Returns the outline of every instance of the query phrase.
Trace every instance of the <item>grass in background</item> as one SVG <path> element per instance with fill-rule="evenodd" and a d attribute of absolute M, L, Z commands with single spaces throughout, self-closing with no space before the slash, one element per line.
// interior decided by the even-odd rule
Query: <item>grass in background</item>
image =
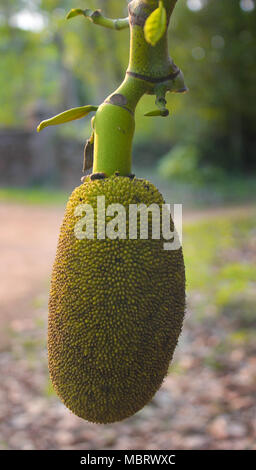
<path fill-rule="evenodd" d="M 41 205 L 61 205 L 66 203 L 69 196 L 69 191 L 48 189 L 46 188 L 16 188 L 8 187 L 6 188 L 0 188 L 0 202 L 6 202 L 26 204 Z"/>
<path fill-rule="evenodd" d="M 184 204 L 184 210 L 191 208 L 196 208 L 201 209 L 209 207 L 216 207 L 247 204 L 256 204 L 256 178 L 245 176 L 229 176 L 216 181 L 209 182 L 209 181 L 204 182 L 178 181 L 174 178 L 169 180 L 162 179 L 157 173 L 156 168 L 145 168 L 139 167 L 134 170 L 137 177 L 149 179 L 162 193 L 168 203 Z"/>
<path fill-rule="evenodd" d="M 184 224 L 183 247 L 186 267 L 187 289 L 193 304 L 192 309 L 197 316 L 215 317 L 221 314 L 240 325 L 246 327 L 256 324 L 255 316 L 256 294 L 256 265 L 255 261 L 256 251 L 256 210 L 249 215 L 245 213 L 216 216 L 210 219 L 192 223 Z"/>
<path fill-rule="evenodd" d="M 178 182 L 174 180 L 167 181 L 162 179 L 157 173 L 155 168 L 151 167 L 144 168 L 136 167 L 133 170 L 137 177 L 150 180 L 164 195 L 166 202 L 171 203 L 184 204 L 184 210 L 189 209 L 203 209 L 209 207 L 217 207 L 233 205 L 252 204 L 256 203 L 256 179 L 241 176 L 225 178 L 220 181 L 197 184 L 192 182 Z M 43 187 L 20 188 L 14 187 L 2 187 L 0 190 L 0 202 L 11 202 L 25 204 L 54 205 L 62 205 L 66 203 L 71 193 L 74 188 L 58 189 Z M 78 181 L 77 185 L 81 184 Z"/>

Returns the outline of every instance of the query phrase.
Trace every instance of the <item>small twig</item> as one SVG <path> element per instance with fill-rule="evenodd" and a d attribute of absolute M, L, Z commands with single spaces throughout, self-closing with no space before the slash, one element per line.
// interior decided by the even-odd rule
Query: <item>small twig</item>
<path fill-rule="evenodd" d="M 103 16 L 100 10 L 96 10 L 94 11 L 90 9 L 84 9 L 86 10 L 78 9 L 73 9 L 68 13 L 67 18 L 68 19 L 72 18 L 76 16 L 82 15 L 92 21 L 93 23 L 109 29 L 121 30 L 129 27 L 129 18 L 111 19 Z"/>

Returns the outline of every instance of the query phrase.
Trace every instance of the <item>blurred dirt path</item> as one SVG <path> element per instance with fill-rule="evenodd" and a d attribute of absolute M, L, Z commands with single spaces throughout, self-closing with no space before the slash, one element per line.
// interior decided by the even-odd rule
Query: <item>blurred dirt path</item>
<path fill-rule="evenodd" d="M 58 234 L 64 211 L 64 207 L 47 207 L 1 203 L 0 208 L 0 219 L 1 223 L 0 238 L 1 261 L 0 266 L 0 330 L 4 331 L 4 327 L 19 319 L 24 321 L 33 313 L 33 303 L 39 294 L 47 290 L 56 249 Z M 255 212 L 255 207 L 244 206 L 243 207 L 212 209 L 193 212 L 185 211 L 184 216 L 184 221 L 189 223 L 203 219 L 207 220 L 214 217 L 227 216 L 227 217 Z"/>
<path fill-rule="evenodd" d="M 31 314 L 33 301 L 47 285 L 51 270 L 56 248 L 59 228 L 63 215 L 63 208 L 39 207 L 35 206 L 7 204 L 1 204 L 0 207 L 0 250 L 1 254 L 0 273 L 0 328 L 2 333 L 6 324 L 10 324 L 17 317 L 26 319 L 27 316 Z"/>

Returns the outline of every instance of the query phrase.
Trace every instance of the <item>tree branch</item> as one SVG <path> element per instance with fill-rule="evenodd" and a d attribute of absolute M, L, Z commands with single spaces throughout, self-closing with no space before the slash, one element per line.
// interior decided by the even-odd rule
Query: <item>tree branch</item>
<path fill-rule="evenodd" d="M 90 9 L 84 9 L 86 10 L 78 9 L 73 9 L 67 14 L 67 19 L 70 19 L 76 16 L 82 15 L 83 16 L 87 18 L 95 24 L 109 29 L 120 30 L 124 29 L 129 27 L 129 18 L 111 19 L 103 16 L 100 10 L 96 10 L 94 11 Z"/>

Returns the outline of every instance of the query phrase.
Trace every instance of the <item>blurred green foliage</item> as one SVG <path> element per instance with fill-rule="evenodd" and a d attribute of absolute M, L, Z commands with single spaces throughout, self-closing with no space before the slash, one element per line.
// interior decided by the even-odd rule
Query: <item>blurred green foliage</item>
<path fill-rule="evenodd" d="M 204 161 L 204 160 L 200 155 L 198 146 L 194 144 L 177 144 L 165 155 L 161 158 L 157 167 L 158 173 L 163 179 L 172 180 L 179 182 L 187 182 L 200 185 L 213 182 L 225 183 L 228 176 L 224 170 L 220 167 Z"/>
<path fill-rule="evenodd" d="M 229 214 L 228 218 L 220 214 L 207 220 L 189 224 L 185 224 L 183 246 L 187 271 L 187 289 L 190 294 L 197 293 L 194 297 L 195 308 L 200 318 L 201 314 L 210 316 L 223 315 L 229 317 L 231 321 L 235 322 L 239 321 L 239 327 L 249 327 L 255 324 L 256 280 L 256 269 L 254 255 L 256 242 L 255 221 L 255 213 L 250 214 L 242 212 L 238 215 Z"/>
<path fill-rule="evenodd" d="M 158 177 L 152 168 L 148 167 L 143 168 L 139 167 L 134 168 L 137 177 L 146 178 L 158 187 L 163 194 L 165 199 L 169 203 L 175 203 L 184 204 L 186 209 L 220 206 L 248 204 L 255 204 L 256 200 L 255 185 L 256 187 L 256 178 L 245 178 L 244 176 L 228 178 L 223 180 L 201 183 L 195 185 L 193 181 L 177 181 L 167 182 Z M 53 189 L 48 186 L 44 187 L 39 187 L 36 186 L 27 188 L 0 187 L 0 202 L 23 203 L 37 205 L 63 205 L 63 208 L 67 202 L 70 192 L 58 189 Z"/>
<path fill-rule="evenodd" d="M 199 158 L 196 146 L 188 145 L 177 145 L 172 148 L 172 150 L 161 159 L 158 166 L 158 171 L 160 176 L 167 179 L 176 178 L 174 179 L 179 180 L 196 181 L 198 174 L 197 175 L 198 162 Z"/>
<path fill-rule="evenodd" d="M 0 202 L 2 201 L 11 203 L 16 202 L 35 205 L 59 205 L 66 204 L 68 197 L 67 192 L 59 190 L 55 190 L 48 188 L 15 188 L 11 187 L 9 188 L 0 188 Z"/>
<path fill-rule="evenodd" d="M 256 51 L 256 9 L 253 1 L 227 0 L 218 1 L 214 0 L 179 0 L 170 26 L 170 54 L 183 71 L 190 91 L 187 95 L 168 95 L 168 106 L 174 116 L 169 118 L 144 118 L 143 114 L 152 109 L 154 98 L 149 96 L 143 98 L 138 108 L 136 144 L 146 143 L 150 152 L 152 141 L 166 142 L 168 146 L 177 145 L 195 146 L 200 157 L 199 164 L 207 168 L 222 167 L 230 173 L 245 171 L 249 172 L 256 166 L 255 151 L 256 94 L 255 87 Z M 65 15 L 73 7 L 101 8 L 109 17 L 122 17 L 127 15 L 127 1 L 102 0 L 0 0 L 0 47 L 1 61 L 0 84 L 0 125 L 5 126 L 22 126 L 28 108 L 38 100 L 43 100 L 58 110 L 85 104 L 99 104 L 122 80 L 127 66 L 129 50 L 129 31 L 117 32 L 103 29 L 82 18 L 65 21 Z M 75 123 L 79 132 L 84 133 L 87 125 Z"/>

